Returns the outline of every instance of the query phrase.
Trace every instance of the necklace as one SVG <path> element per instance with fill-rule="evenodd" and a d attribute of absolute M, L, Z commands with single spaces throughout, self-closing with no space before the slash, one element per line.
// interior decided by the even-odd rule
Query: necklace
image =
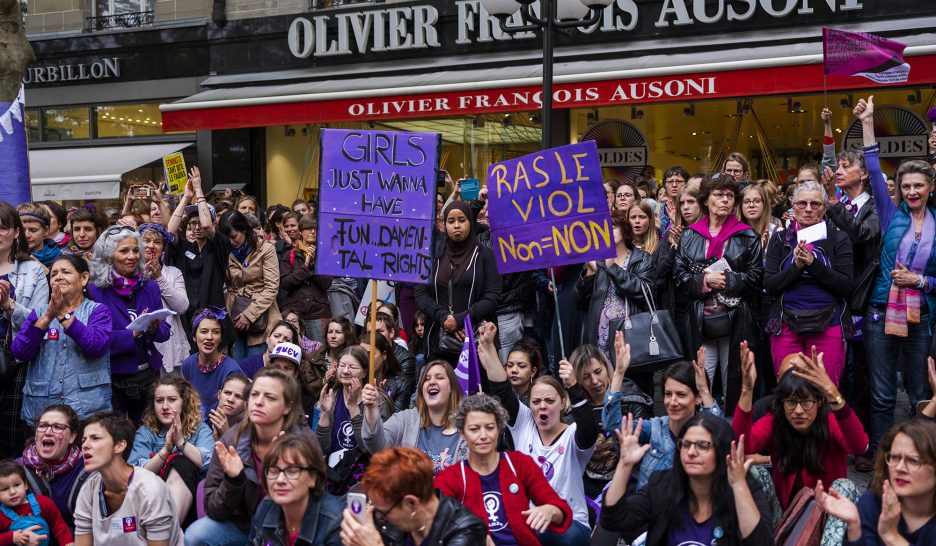
<path fill-rule="evenodd" d="M 201 355 L 199 355 L 197 364 L 200 372 L 204 373 L 208 373 L 214 370 L 218 367 L 225 357 L 225 355 L 221 354 L 216 362 L 212 364 L 203 364 L 202 361 Z"/>

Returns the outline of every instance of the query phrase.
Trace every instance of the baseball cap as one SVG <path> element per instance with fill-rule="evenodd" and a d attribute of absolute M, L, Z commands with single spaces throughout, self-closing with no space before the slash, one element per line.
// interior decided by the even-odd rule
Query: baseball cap
<path fill-rule="evenodd" d="M 184 212 L 185 217 L 189 217 L 198 213 L 198 204 L 192 204 L 185 207 Z M 210 204 L 207 204 L 211 217 L 214 220 L 216 217 L 216 210 L 214 206 Z"/>
<path fill-rule="evenodd" d="M 292 343 L 283 342 L 276 345 L 271 352 L 269 356 L 270 360 L 277 358 L 283 358 L 291 361 L 298 366 L 299 366 L 302 354 L 300 347 Z"/>

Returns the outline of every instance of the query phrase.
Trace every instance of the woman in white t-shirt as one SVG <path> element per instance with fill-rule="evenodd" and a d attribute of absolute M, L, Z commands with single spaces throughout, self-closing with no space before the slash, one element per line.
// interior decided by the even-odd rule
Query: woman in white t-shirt
<path fill-rule="evenodd" d="M 508 413 L 508 425 L 516 450 L 532 457 L 540 466 L 548 481 L 560 496 L 572 507 L 574 522 L 564 534 L 558 535 L 548 531 L 539 537 L 544 546 L 588 544 L 590 531 L 582 476 L 592 455 L 599 432 L 598 424 L 588 403 L 585 391 L 577 384 L 575 371 L 568 361 L 562 360 L 559 367 L 560 382 L 551 376 L 542 376 L 534 380 L 531 390 L 529 407 L 522 405 L 511 387 L 494 345 L 497 328 L 493 323 L 483 322 L 480 329 L 478 356 L 487 373 L 492 394 L 498 398 Z M 563 414 L 570 409 L 574 422 L 567 425 L 562 419 Z"/>
<path fill-rule="evenodd" d="M 129 466 L 127 459 L 135 434 L 133 425 L 125 415 L 112 412 L 101 412 L 92 416 L 84 426 L 82 448 L 86 472 L 91 474 L 79 493 L 74 514 L 76 546 L 91 546 L 95 544 L 106 544 L 110 546 L 183 546 L 182 533 L 176 514 L 176 509 L 168 487 L 162 479 L 144 468 Z"/>

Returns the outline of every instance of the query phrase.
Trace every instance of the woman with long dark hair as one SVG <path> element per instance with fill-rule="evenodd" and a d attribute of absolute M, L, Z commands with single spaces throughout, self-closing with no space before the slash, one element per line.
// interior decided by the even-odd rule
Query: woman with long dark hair
<path fill-rule="evenodd" d="M 270 330 L 281 318 L 276 299 L 280 284 L 279 267 L 274 244 L 259 238 L 244 214 L 235 211 L 228 216 L 227 231 L 232 246 L 227 265 L 228 283 L 225 297 L 226 305 L 238 333 L 231 356 L 238 362 L 251 355 L 263 353 L 266 348 L 265 340 Z M 249 305 L 243 307 L 235 305 L 239 297 L 249 297 Z M 266 327 L 262 329 L 256 328 L 255 323 L 266 319 Z"/>
<path fill-rule="evenodd" d="M 758 481 L 747 473 L 751 463 L 744 460 L 744 436 L 734 443 L 731 427 L 724 419 L 700 412 L 688 420 L 680 430 L 677 441 L 679 456 L 674 461 L 672 469 L 654 473 L 646 488 L 625 496 L 626 487 L 632 473 L 650 447 L 639 442 L 642 424 L 639 420 L 635 427 L 632 418 L 625 419 L 623 430 L 616 432 L 622 449 L 616 472 L 604 495 L 600 521 L 603 528 L 621 533 L 626 537 L 633 537 L 646 530 L 646 546 L 673 546 L 685 544 L 718 544 L 722 546 L 774 546 L 769 520 L 761 514 L 768 514 L 768 506 Z"/>
<path fill-rule="evenodd" d="M 778 498 L 782 507 L 786 507 L 801 487 L 814 487 L 819 480 L 829 484 L 840 478 L 847 477 L 848 454 L 862 454 L 867 448 L 868 438 L 857 416 L 845 402 L 834 383 L 825 371 L 820 353 L 817 357 L 814 347 L 812 359 L 800 354 L 798 366 L 787 370 L 780 378 L 769 413 L 752 424 L 752 401 L 756 375 L 753 354 L 744 343 L 742 347 L 742 387 L 741 396 L 732 423 L 735 433 L 750 438 L 745 446 L 748 454 L 756 454 L 766 449 L 770 451 L 772 465 L 771 472 Z"/>

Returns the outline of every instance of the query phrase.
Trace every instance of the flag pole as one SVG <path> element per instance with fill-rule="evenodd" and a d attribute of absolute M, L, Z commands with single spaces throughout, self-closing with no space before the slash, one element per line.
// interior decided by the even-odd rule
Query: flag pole
<path fill-rule="evenodd" d="M 827 87 L 827 74 L 826 76 L 824 65 L 823 68 L 823 90 L 824 104 L 824 108 L 828 109 Z"/>
<path fill-rule="evenodd" d="M 370 325 L 369 362 L 369 383 L 375 386 L 375 377 L 374 362 L 376 350 L 376 329 L 377 307 L 377 280 L 372 280 L 371 289 L 372 293 L 371 304 L 371 310 L 369 320 Z"/>
<path fill-rule="evenodd" d="M 551 266 L 547 268 L 549 274 L 550 282 L 553 288 L 553 294 L 555 306 L 555 311 L 558 333 L 560 349 L 560 353 L 563 360 L 566 358 L 562 328 L 562 326 L 558 296 L 558 289 L 555 281 L 554 270 Z"/>

